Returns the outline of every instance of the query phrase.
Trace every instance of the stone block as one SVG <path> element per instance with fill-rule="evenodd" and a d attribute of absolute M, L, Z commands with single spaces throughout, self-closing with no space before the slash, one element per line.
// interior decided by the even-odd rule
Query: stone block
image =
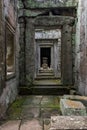
<path fill-rule="evenodd" d="M 79 100 L 77 101 L 82 100 L 83 100 L 87 101 L 87 96 L 83 96 L 75 95 L 64 95 L 63 97 L 64 99 L 68 99 Z"/>
<path fill-rule="evenodd" d="M 50 127 L 49 130 L 66 130 L 64 129 L 69 130 L 75 130 L 84 129 L 82 130 L 86 129 L 85 130 L 87 129 L 87 117 L 83 116 L 85 117 L 81 116 L 52 116 L 51 119 L 50 123 Z M 47 130 L 49 129 L 44 129 Z"/>
<path fill-rule="evenodd" d="M 60 102 L 60 107 L 63 115 L 72 116 L 76 116 L 74 115 L 79 116 L 86 116 L 87 115 L 86 111 L 86 107 L 80 102 L 79 101 L 75 101 L 67 99 L 61 99 Z"/>

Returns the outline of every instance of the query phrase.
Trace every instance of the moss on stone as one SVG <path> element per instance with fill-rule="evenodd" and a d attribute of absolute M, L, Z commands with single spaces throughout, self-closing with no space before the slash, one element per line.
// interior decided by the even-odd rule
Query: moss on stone
<path fill-rule="evenodd" d="M 22 106 L 25 100 L 25 97 L 20 97 L 16 99 L 8 109 L 7 113 L 8 119 L 20 119 L 21 118 Z"/>

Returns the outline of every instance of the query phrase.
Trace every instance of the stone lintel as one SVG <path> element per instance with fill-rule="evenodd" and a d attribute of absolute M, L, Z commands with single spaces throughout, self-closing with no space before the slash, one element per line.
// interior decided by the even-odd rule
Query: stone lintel
<path fill-rule="evenodd" d="M 60 16 L 44 16 L 42 17 L 40 16 L 36 18 L 34 24 L 36 26 L 63 26 L 65 24 L 66 25 L 67 24 L 72 25 L 74 21 L 74 17 Z"/>
<path fill-rule="evenodd" d="M 75 17 L 76 16 L 72 13 L 74 12 L 75 13 L 76 9 L 75 5 L 74 7 L 69 6 L 71 7 L 61 7 L 47 8 L 31 8 L 33 9 L 29 8 L 20 8 L 19 11 L 18 17 L 23 17 L 21 16 L 30 17 L 34 17 L 42 15 L 42 16 L 47 13 L 49 16 L 49 12 L 53 12 L 51 11 L 54 10 L 55 14 L 52 15 L 59 15 L 63 16 L 64 12 L 66 12 L 68 12 L 66 13 L 65 14 L 65 16 L 73 16 Z M 61 14 L 58 13 L 59 11 L 60 13 Z M 69 14 L 67 15 L 67 14 L 68 13 Z"/>

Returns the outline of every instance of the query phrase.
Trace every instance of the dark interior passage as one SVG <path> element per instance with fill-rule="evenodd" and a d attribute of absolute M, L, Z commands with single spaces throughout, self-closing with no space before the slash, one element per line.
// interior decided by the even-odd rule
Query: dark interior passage
<path fill-rule="evenodd" d="M 40 55 L 41 53 L 40 57 L 40 61 L 41 61 L 40 65 L 42 66 L 43 62 L 43 57 L 46 57 L 48 59 L 47 62 L 47 63 L 50 68 L 51 60 L 51 48 L 50 47 L 44 48 L 43 46 L 40 50 Z"/>

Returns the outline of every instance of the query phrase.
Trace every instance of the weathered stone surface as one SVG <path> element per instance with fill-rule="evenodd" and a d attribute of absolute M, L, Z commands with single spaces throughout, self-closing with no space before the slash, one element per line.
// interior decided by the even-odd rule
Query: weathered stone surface
<path fill-rule="evenodd" d="M 49 130 L 56 130 L 60 129 L 58 130 L 63 129 L 61 130 L 66 129 L 72 129 L 70 130 L 74 129 L 72 130 L 77 129 L 87 129 L 87 117 L 75 116 L 70 116 L 72 117 L 68 116 L 54 116 L 52 117 L 51 118 L 51 126 Z"/>
<path fill-rule="evenodd" d="M 35 33 L 35 39 L 59 39 L 60 38 L 61 40 L 61 29 L 47 30 L 42 30 L 44 29 L 40 30 L 36 30 Z"/>
<path fill-rule="evenodd" d="M 15 0 L 15 5 L 13 0 L 11 3 L 9 0 L 1 0 L 0 3 L 0 19 L 1 17 L 0 22 L 0 69 L 1 67 L 0 76 L 0 88 L 2 87 L 2 90 L 0 89 L 0 94 L 1 92 L 0 99 L 0 118 L 4 118 L 3 117 L 10 103 L 12 103 L 15 99 L 17 95 L 18 91 L 17 89 L 19 77 L 19 68 L 18 66 L 19 62 L 18 64 L 19 52 L 19 32 L 17 16 L 17 0 Z M 6 62 L 7 63 L 6 59 L 7 57 L 6 58 L 7 49 L 6 36 L 6 32 L 7 34 L 6 30 L 7 24 L 8 26 L 12 32 L 12 37 L 14 34 L 14 47 L 15 49 L 14 58 L 15 56 L 14 61 L 15 63 L 14 64 L 15 68 L 14 73 L 15 71 L 15 75 L 11 75 L 11 78 L 13 79 L 6 80 L 8 79 L 6 69 L 7 71 L 7 69 L 6 65 L 7 66 Z M 9 40 L 9 37 L 8 38 Z"/>
<path fill-rule="evenodd" d="M 87 68 L 86 70 L 87 66 L 87 21 L 86 23 L 87 19 L 87 10 L 86 6 L 87 4 L 87 0 L 79 0 L 78 9 L 77 18 L 78 16 L 78 21 L 76 25 L 76 40 L 75 55 L 76 53 L 75 58 L 75 86 L 77 87 L 78 93 L 80 93 L 82 95 L 87 95 Z"/>
<path fill-rule="evenodd" d="M 59 97 L 57 96 L 25 96 L 23 97 L 18 97 L 17 99 L 12 105 L 9 110 L 9 114 L 11 118 L 10 118 L 12 121 L 9 121 L 0 126 L 0 130 L 33 130 L 52 130 L 65 129 L 87 129 L 87 116 L 60 116 L 59 107 Z M 18 113 L 18 118 L 17 118 L 16 117 L 16 122 L 12 116 Z M 21 113 L 21 123 L 19 119 L 18 121 L 19 116 L 19 113 Z M 34 103 L 37 101 L 39 103 Z M 38 115 L 38 111 L 39 113 L 40 111 L 39 116 Z M 9 118 L 7 118 L 8 121 L 9 119 Z M 19 129 L 16 128 L 18 127 Z M 38 104 L 38 108 L 37 106 Z M 38 110 L 39 107 L 39 111 Z"/>
<path fill-rule="evenodd" d="M 50 130 L 51 126 L 51 119 L 44 119 L 44 130 Z"/>
<path fill-rule="evenodd" d="M 86 111 L 86 107 L 80 102 L 78 101 L 74 101 L 67 99 L 61 99 L 60 102 L 60 107 L 63 115 L 72 116 L 72 115 L 75 116 L 75 115 L 80 116 L 86 116 L 87 115 Z"/>
<path fill-rule="evenodd" d="M 87 97 L 85 96 L 73 95 L 65 95 L 61 98 L 68 99 L 76 101 L 79 101 L 83 103 L 83 104 L 86 108 L 87 111 Z"/>
<path fill-rule="evenodd" d="M 40 118 L 44 119 L 45 118 L 49 118 L 54 115 L 57 116 L 57 115 L 61 115 L 61 113 L 59 103 L 59 99 L 60 101 L 59 97 L 53 96 L 26 96 L 28 97 L 24 96 L 26 97 L 21 97 L 17 98 L 17 99 L 11 106 L 8 110 L 7 113 L 7 118 L 10 119 L 14 120 L 15 119 L 29 120 L 31 119 Z"/>
<path fill-rule="evenodd" d="M 73 83 L 73 79 L 72 75 L 73 71 L 71 70 L 73 70 L 72 63 L 72 43 L 71 38 L 72 28 L 67 24 L 68 25 L 64 25 L 62 31 L 62 42 L 61 47 L 62 45 L 61 49 L 62 47 L 61 52 L 62 66 L 61 65 L 62 69 L 62 73 L 63 73 L 62 77 L 62 81 L 64 85 L 72 85 Z"/>
<path fill-rule="evenodd" d="M 87 97 L 85 96 L 73 95 L 64 95 L 63 98 L 66 99 L 71 99 L 75 100 L 73 99 L 79 100 L 83 100 L 87 101 Z"/>
<path fill-rule="evenodd" d="M 41 17 L 41 16 L 36 17 L 35 22 L 34 20 L 34 25 L 36 26 L 44 26 L 42 27 L 47 26 L 47 27 L 51 26 L 60 26 L 64 25 L 65 28 L 67 24 L 69 25 L 70 24 L 71 26 L 74 21 L 74 17 L 68 16 L 57 16 L 53 15 L 55 16 L 51 16 L 47 15 L 49 16 L 45 16 Z M 39 27 L 36 27 L 36 29 L 37 28 Z M 51 28 L 52 27 L 50 27 L 50 28 Z"/>
<path fill-rule="evenodd" d="M 45 7 L 43 8 L 52 7 L 50 8 L 55 7 L 65 7 L 63 6 L 67 7 L 72 6 L 76 6 L 78 1 L 76 0 L 73 2 L 73 0 L 68 1 L 66 0 L 31 0 L 33 1 L 29 0 L 26 0 L 26 2 L 24 2 L 24 4 L 26 8 L 40 8 Z M 21 0 L 20 1 L 20 7 L 23 7 L 23 2 L 22 4 Z"/>
<path fill-rule="evenodd" d="M 4 124 L 1 126 L 0 125 L 0 130 L 19 130 L 20 122 L 22 121 L 19 120 L 15 120 L 17 121 L 9 121 Z"/>
<path fill-rule="evenodd" d="M 75 12 L 76 14 L 76 7 L 72 7 L 68 8 L 61 7 L 63 8 L 61 11 L 61 8 L 54 8 L 53 10 L 49 9 L 51 10 L 47 10 L 45 7 L 43 11 L 43 9 L 40 9 L 40 10 L 36 8 L 35 10 L 27 9 L 28 8 L 24 9 L 26 8 L 22 9 L 24 8 L 20 9 L 19 10 L 19 17 L 21 18 L 21 16 L 29 17 L 33 16 L 32 17 L 40 16 L 38 15 L 44 15 L 45 13 L 50 14 L 50 11 L 52 15 L 54 14 L 57 15 L 65 16 L 63 15 L 68 16 L 76 16 Z M 19 20 L 21 21 L 21 19 Z"/>
<path fill-rule="evenodd" d="M 43 129 L 41 123 L 42 122 L 35 119 L 32 120 L 23 122 L 21 125 L 20 130 L 42 130 Z"/>
<path fill-rule="evenodd" d="M 4 61 L 5 55 L 5 45 L 4 32 L 5 34 L 4 30 L 5 32 L 4 27 L 4 14 L 3 7 L 4 9 L 3 4 L 3 0 L 1 0 L 0 3 L 0 96 L 3 90 L 4 85 L 5 87 L 5 67 L 4 63 L 5 65 L 5 59 Z"/>
<path fill-rule="evenodd" d="M 25 106 L 24 108 L 23 106 L 22 114 L 21 115 L 23 119 L 27 119 L 26 118 L 28 119 L 33 118 L 38 118 L 40 115 L 40 107 L 35 107 Z"/>

